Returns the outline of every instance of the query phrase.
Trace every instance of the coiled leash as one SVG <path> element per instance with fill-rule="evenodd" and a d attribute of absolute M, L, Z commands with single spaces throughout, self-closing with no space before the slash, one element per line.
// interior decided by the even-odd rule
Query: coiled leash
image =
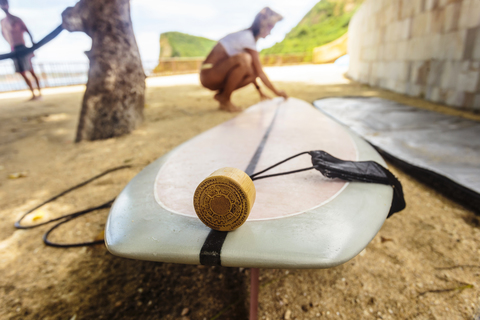
<path fill-rule="evenodd" d="M 115 199 L 112 199 L 98 206 L 72 213 L 37 224 L 27 226 L 21 225 L 22 220 L 29 214 L 47 204 L 83 186 L 108 174 L 116 171 L 132 167 L 130 164 L 109 169 L 83 182 L 60 193 L 54 196 L 33 208 L 24 213 L 20 219 L 14 223 L 15 228 L 20 229 L 33 229 L 53 222 L 60 221 L 48 230 L 43 236 L 43 240 L 46 245 L 54 247 L 68 248 L 73 247 L 89 246 L 99 244 L 103 244 L 105 240 L 98 240 L 87 242 L 64 244 L 51 242 L 48 238 L 51 232 L 63 224 L 77 218 L 90 212 L 111 207 Z"/>

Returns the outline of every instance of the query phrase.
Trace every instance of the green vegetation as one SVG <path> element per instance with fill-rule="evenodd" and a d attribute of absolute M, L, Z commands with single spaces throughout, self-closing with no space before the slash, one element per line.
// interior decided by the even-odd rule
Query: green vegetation
<path fill-rule="evenodd" d="M 272 54 L 282 54 L 293 53 L 312 52 L 313 48 L 320 46 L 335 40 L 345 34 L 348 30 L 348 25 L 352 16 L 363 0 L 322 0 L 313 7 L 300 22 L 297 26 L 292 29 L 285 37 L 283 41 L 261 51 L 261 55 Z"/>
<path fill-rule="evenodd" d="M 284 40 L 268 48 L 261 51 L 261 55 L 276 54 L 306 53 L 311 54 L 314 48 L 338 39 L 348 31 L 348 25 L 352 16 L 363 0 L 321 0 L 304 17 L 286 36 Z M 167 32 L 160 35 L 160 58 L 179 57 L 206 57 L 217 42 L 210 39 L 190 35 L 178 32 Z"/>
<path fill-rule="evenodd" d="M 178 32 L 169 32 L 165 33 L 162 33 L 160 37 L 160 58 L 173 57 L 204 57 L 208 55 L 208 54 L 216 43 L 216 41 L 209 39 L 190 35 Z"/>

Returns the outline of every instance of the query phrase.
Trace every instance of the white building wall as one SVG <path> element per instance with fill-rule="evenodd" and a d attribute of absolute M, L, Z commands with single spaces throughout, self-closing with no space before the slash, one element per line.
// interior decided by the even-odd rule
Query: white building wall
<path fill-rule="evenodd" d="M 428 100 L 474 111 L 480 111 L 480 0 L 366 0 L 350 22 L 348 50 L 350 57 L 349 77 L 357 81 L 408 95 L 424 98 Z"/>

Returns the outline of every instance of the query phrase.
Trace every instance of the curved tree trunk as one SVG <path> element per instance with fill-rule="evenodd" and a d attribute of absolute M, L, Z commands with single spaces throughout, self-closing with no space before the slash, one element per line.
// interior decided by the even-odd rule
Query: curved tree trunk
<path fill-rule="evenodd" d="M 62 14 L 64 28 L 70 32 L 79 31 L 84 32 L 92 38 L 92 50 L 86 53 L 90 61 L 87 86 L 83 102 L 75 141 L 105 139 L 130 133 L 143 119 L 143 115 L 145 88 L 145 77 L 131 22 L 129 0 L 81 0 L 73 7 L 67 8 Z"/>

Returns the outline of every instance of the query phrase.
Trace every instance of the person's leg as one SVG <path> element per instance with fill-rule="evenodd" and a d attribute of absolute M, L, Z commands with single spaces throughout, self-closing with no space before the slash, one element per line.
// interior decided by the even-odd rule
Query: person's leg
<path fill-rule="evenodd" d="M 251 62 L 251 56 L 247 53 L 243 53 L 230 57 L 219 62 L 212 67 L 207 69 L 201 70 L 200 76 L 200 80 L 203 86 L 211 90 L 223 90 L 226 83 L 226 80 L 232 70 L 239 65 L 242 64 L 244 68 L 248 69 L 248 73 L 251 77 L 248 82 L 243 83 L 241 86 L 242 87 L 252 82 L 252 81 L 258 76 L 254 75 L 253 66 Z"/>
<path fill-rule="evenodd" d="M 30 81 L 26 75 L 26 72 L 24 71 L 18 73 L 20 73 L 20 74 L 24 79 L 29 88 L 32 93 L 32 99 L 35 99 L 35 96 L 33 87 Z"/>
<path fill-rule="evenodd" d="M 247 71 L 247 73 L 240 83 L 237 84 L 234 90 L 239 89 L 251 83 L 256 83 L 256 80 L 257 76 L 253 74 L 249 74 Z M 224 88 L 222 88 L 216 95 L 216 96 L 224 93 Z M 256 88 L 260 91 L 260 87 Z"/>
<path fill-rule="evenodd" d="M 41 90 L 38 77 L 36 75 L 33 69 L 33 67 L 30 71 L 31 75 L 32 75 L 36 82 L 38 93 L 38 97 L 39 97 L 43 96 L 41 94 Z"/>
<path fill-rule="evenodd" d="M 257 76 L 254 74 L 248 71 L 247 72 L 245 76 L 241 81 L 236 87 L 234 90 L 239 89 L 251 83 L 255 83 L 256 81 Z"/>
<path fill-rule="evenodd" d="M 225 85 L 226 79 L 232 69 L 236 67 L 240 63 L 241 57 L 238 55 L 229 57 L 218 62 L 210 68 L 201 70 L 200 75 L 200 80 L 203 86 L 211 90 L 222 90 Z"/>
<path fill-rule="evenodd" d="M 215 95 L 215 99 L 220 102 L 220 107 L 222 110 L 233 111 L 240 111 L 237 107 L 231 103 L 230 98 L 233 91 L 246 85 L 253 82 L 255 80 L 256 76 L 253 70 L 252 64 L 252 60 L 251 56 L 247 53 L 243 53 L 236 56 L 235 57 L 236 64 L 232 67 L 230 71 L 226 76 L 225 83 L 224 87 L 220 89 L 218 94 Z"/>

